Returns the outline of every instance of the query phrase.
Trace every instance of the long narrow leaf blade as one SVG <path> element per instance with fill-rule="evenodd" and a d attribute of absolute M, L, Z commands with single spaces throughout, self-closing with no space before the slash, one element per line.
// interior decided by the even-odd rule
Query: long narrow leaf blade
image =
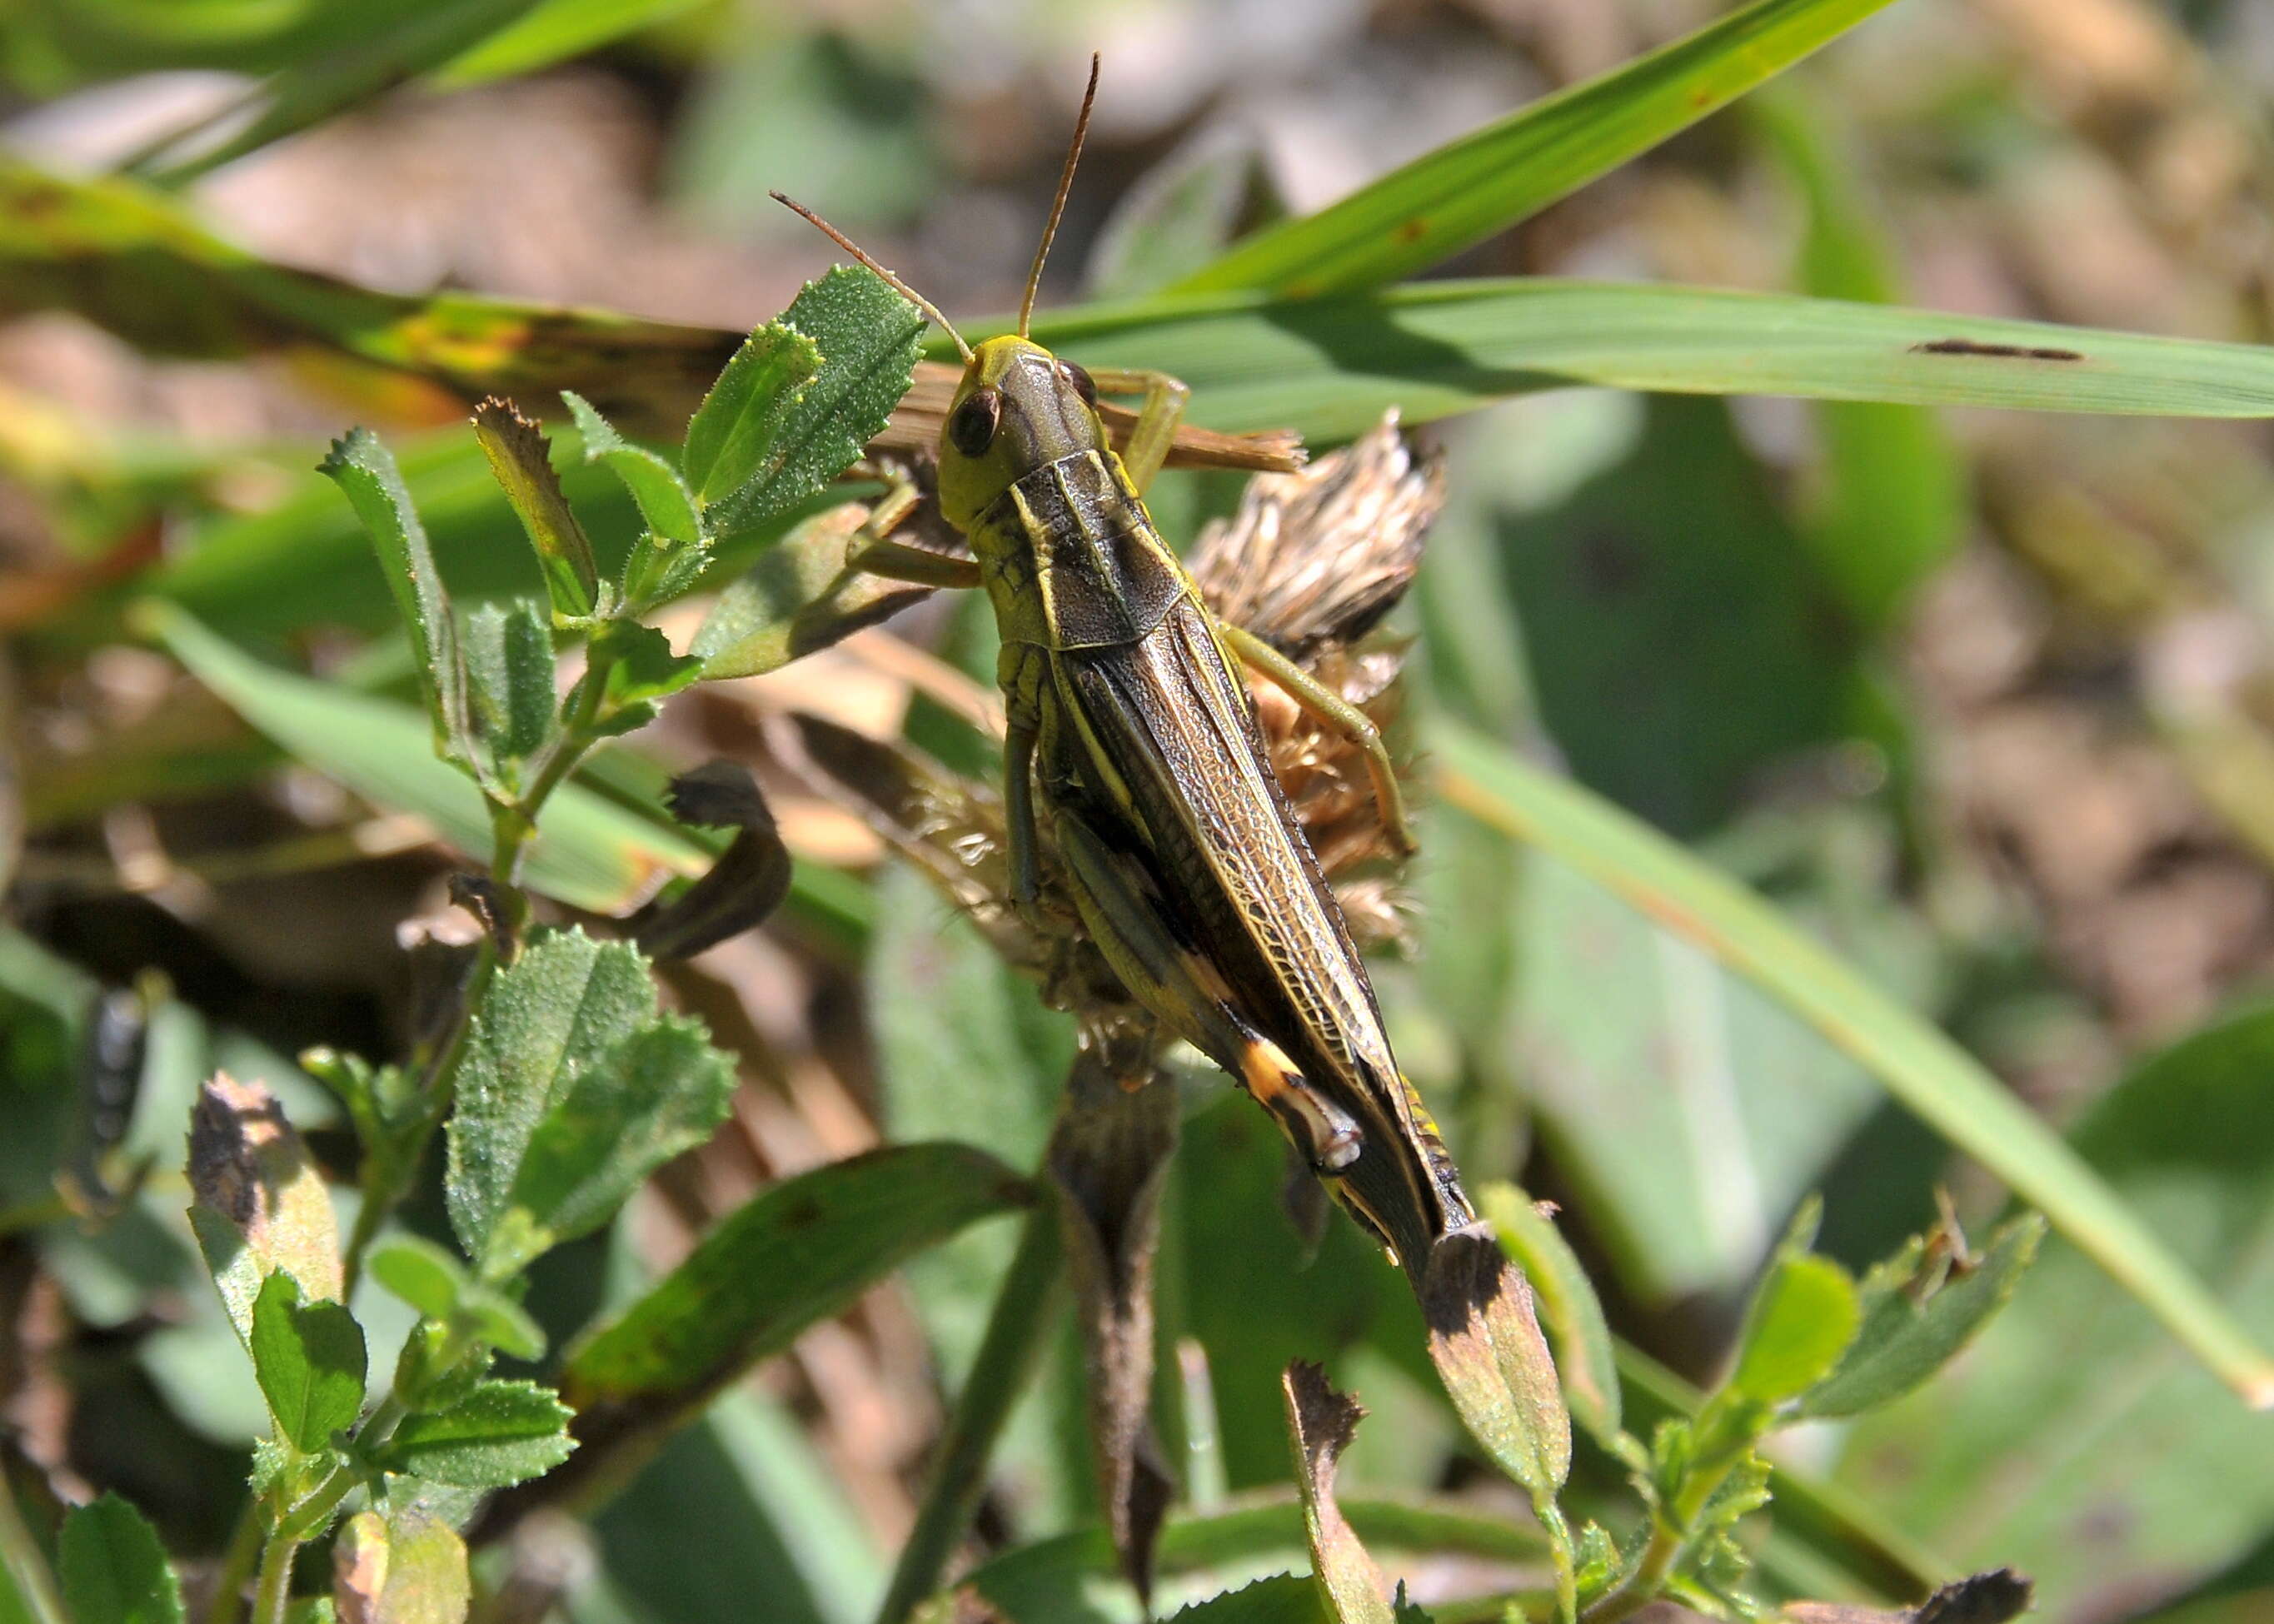
<path fill-rule="evenodd" d="M 1887 998 L 1749 890 L 1590 793 L 1521 760 L 1500 744 L 1460 725 L 1444 721 L 1432 733 L 1440 793 L 1475 818 L 1577 868 L 1667 929 L 1683 936 L 1757 983 L 1875 1074 L 1894 1096 L 1949 1140 L 1999 1175 L 2161 1320 L 2179 1340 L 2255 1409 L 2274 1408 L 2274 1364 L 2199 1281 L 2059 1136 L 1945 1034 Z"/>
<path fill-rule="evenodd" d="M 576 389 L 629 432 L 678 435 L 692 407 L 744 335 L 592 310 L 496 299 L 448 290 L 423 297 L 389 293 L 264 259 L 211 233 L 173 196 L 124 176 L 79 177 L 49 172 L 11 155 L 0 155 L 0 312 L 68 308 L 149 354 L 220 359 L 312 342 L 394 372 L 426 379 L 470 403 L 486 395 L 516 396 L 540 406 L 562 388 Z M 398 394 L 380 403 L 399 416 L 407 404 Z"/>
<path fill-rule="evenodd" d="M 2171 416 L 2274 417 L 2274 350 L 1791 297 L 1676 287 L 1509 279 L 1434 283 L 1306 303 L 1245 293 L 1075 308 L 1037 322 L 1037 337 L 1085 363 L 1167 370 L 1194 387 L 1188 420 L 1216 430 L 1293 429 L 1317 441 L 1355 437 L 1395 403 L 1415 424 L 1518 394 L 1576 386 Z M 418 300 L 270 264 L 206 233 L 168 197 L 119 177 L 73 180 L 0 158 L 0 312 L 67 308 L 149 352 L 216 358 L 310 342 L 475 399 L 492 393 L 536 401 L 575 388 L 629 433 L 674 433 L 744 335 L 449 293 Z M 269 538 L 283 553 L 303 545 L 304 519 Z M 494 486 L 476 459 L 468 475 L 494 504 Z M 255 573 L 271 592 L 277 560 L 264 557 Z M 433 494 L 419 492 L 427 523 L 440 528 Z M 366 544 L 350 534 L 340 544 L 360 561 Z M 264 624 L 279 631 L 298 622 L 275 612 Z M 204 574 L 196 553 L 171 575 Z"/>
<path fill-rule="evenodd" d="M 1321 211 L 1260 229 L 1212 264 L 1172 284 L 1178 293 L 1261 288 L 1299 298 L 1382 284 L 1419 272 L 1525 218 L 1702 119 L 1880 10 L 1889 0 L 1757 0 L 1756 4 L 1597 78 L 1534 102 L 1418 159 Z"/>
<path fill-rule="evenodd" d="M 809 1324 L 836 1311 L 881 1274 L 983 1217 L 1015 1209 L 1032 1199 L 1026 1184 L 997 1160 L 968 1146 L 940 1141 L 892 1147 L 832 1163 L 772 1186 L 719 1222 L 676 1269 L 621 1314 L 587 1333 L 567 1356 L 565 1385 L 582 1410 L 603 1401 L 659 1410 L 693 1404 L 757 1361 L 779 1351 Z"/>
<path fill-rule="evenodd" d="M 579 1495 L 650 1455 L 672 1429 L 761 1360 L 779 1353 L 815 1321 L 839 1312 L 876 1280 L 982 1219 L 1030 1205 L 1031 1189 L 1007 1167 L 973 1147 L 944 1141 L 892 1146 L 821 1167 L 771 1186 L 722 1220 L 675 1269 L 621 1313 L 587 1332 L 566 1354 L 562 1390 L 578 1411 L 575 1462 L 519 1496 L 503 1515 L 510 1520 L 537 1503 Z"/>
<path fill-rule="evenodd" d="M 256 95 L 230 110 L 252 116 L 243 127 L 222 135 L 226 117 L 204 121 L 136 164 L 171 185 L 180 185 L 363 102 L 407 79 L 466 52 L 531 8 L 534 0 L 444 0 L 444 4 L 397 7 L 388 26 L 346 39 L 270 76 Z"/>
<path fill-rule="evenodd" d="M 289 673 L 259 662 L 177 607 L 153 601 L 141 609 L 145 622 L 186 666 L 258 730 L 296 756 L 379 806 L 417 815 L 460 851 L 480 854 L 489 850 L 489 821 L 473 782 L 432 754 L 424 721 L 407 706 Z M 526 879 L 532 888 L 575 906 L 607 913 L 620 912 L 652 889 L 657 872 L 698 873 L 707 861 L 704 849 L 572 783 L 558 790 L 531 853 Z"/>
<path fill-rule="evenodd" d="M 2245 417 L 2274 415 L 2274 348 L 2175 339 L 1831 300 L 1680 286 L 1523 278 L 1420 283 L 1369 295 L 1303 302 L 1243 295 L 1071 311 L 1035 323 L 1038 340 L 1088 365 L 1139 365 L 1169 372 L 1193 387 L 1192 417 L 1220 431 L 1293 425 L 1315 440 L 1354 438 L 1396 402 L 1408 423 L 1429 420 L 1513 395 L 1578 385 L 1709 395 L 1767 395 L 2090 413 Z"/>

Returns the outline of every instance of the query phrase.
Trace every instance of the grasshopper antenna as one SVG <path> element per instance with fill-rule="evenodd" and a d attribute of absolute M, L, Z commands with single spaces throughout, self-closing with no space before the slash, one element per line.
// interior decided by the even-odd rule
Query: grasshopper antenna
<path fill-rule="evenodd" d="M 917 307 L 951 338 L 966 364 L 972 360 L 974 351 L 938 308 L 895 274 L 809 208 L 776 190 L 768 194 L 809 222 Z"/>
<path fill-rule="evenodd" d="M 1099 80 L 1101 60 L 1099 54 L 1093 52 L 1088 81 L 1047 222 L 1027 281 L 1020 305 L 1017 332 L 1020 338 L 1027 337 L 1043 267 L 1061 218 L 1091 116 Z"/>

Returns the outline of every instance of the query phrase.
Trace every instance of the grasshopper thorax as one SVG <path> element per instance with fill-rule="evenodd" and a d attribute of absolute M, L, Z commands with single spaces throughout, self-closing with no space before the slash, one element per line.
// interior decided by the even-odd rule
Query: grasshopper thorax
<path fill-rule="evenodd" d="M 964 532 L 1015 480 L 1070 455 L 1106 450 L 1109 441 L 1096 410 L 1096 389 L 1087 372 L 1024 337 L 1003 336 L 978 343 L 945 419 L 939 447 L 938 492 L 943 517 Z"/>

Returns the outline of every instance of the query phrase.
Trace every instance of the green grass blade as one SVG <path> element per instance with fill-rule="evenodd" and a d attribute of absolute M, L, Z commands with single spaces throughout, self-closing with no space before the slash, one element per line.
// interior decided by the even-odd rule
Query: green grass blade
<path fill-rule="evenodd" d="M 883 1557 L 847 1485 L 810 1440 L 788 1403 L 744 1384 L 724 1392 L 696 1419 L 674 1433 L 627 1488 L 611 1497 L 592 1524 L 607 1583 L 634 1605 L 619 1613 L 573 1610 L 552 1616 L 595 1624 L 602 1617 L 665 1620 L 747 1617 L 754 1597 L 763 1597 L 768 1624 L 866 1624 L 885 1579 Z"/>
<path fill-rule="evenodd" d="M 1290 426 L 1319 441 L 1353 437 L 1397 403 L 1409 422 L 1422 422 L 1514 395 L 1582 384 L 1701 394 L 1784 394 L 1823 399 L 2153 415 L 2274 416 L 2274 350 L 1803 298 L 1668 286 L 1504 279 L 1417 285 L 1306 302 L 1241 292 L 1074 308 L 1038 321 L 1036 336 L 1085 363 L 1164 369 L 1193 385 L 1192 421 L 1221 430 Z M 418 300 L 273 265 L 207 234 L 168 197 L 122 179 L 71 180 L 0 159 L 0 313 L 64 307 L 150 353 L 215 358 L 310 342 L 465 395 L 518 395 L 534 407 L 574 388 L 630 433 L 673 435 L 744 335 L 449 293 Z M 1920 349 L 1955 338 L 2022 355 L 1951 354 Z M 441 548 L 440 523 L 416 477 L 413 489 Z M 288 553 L 300 533 L 297 522 L 271 541 Z M 2031 357 L 2030 350 L 2076 354 L 2079 361 Z M 347 525 L 349 551 L 364 551 L 362 538 Z M 1001 329 L 968 322 L 968 335 Z M 476 458 L 471 478 L 490 486 Z"/>
<path fill-rule="evenodd" d="M 2059 1137 L 1942 1032 L 1891 1001 L 1752 892 L 1627 815 L 1460 724 L 1442 722 L 1431 733 L 1440 794 L 1480 821 L 1577 868 L 1664 928 L 1685 937 L 1763 988 L 1872 1072 L 1906 1107 L 2002 1178 L 2154 1313 L 2176 1337 L 2254 1408 L 2274 1408 L 2274 1364 L 2188 1269 Z"/>
<path fill-rule="evenodd" d="M 1361 296 L 1303 302 L 1244 295 L 1076 309 L 1035 322 L 1036 339 L 1088 365 L 1142 366 L 1171 372 L 1192 386 L 1191 420 L 1224 431 L 1292 425 L 1316 440 L 1352 438 L 1396 402 L 1410 423 L 1431 419 L 1516 395 L 1578 385 L 1710 395 L 1780 395 L 1823 399 L 2180 417 L 2274 416 L 2274 348 L 2175 339 L 1823 299 L 1679 286 L 1524 278 L 1420 283 Z"/>
<path fill-rule="evenodd" d="M 999 1285 L 981 1345 L 935 1452 L 915 1521 L 897 1559 L 889 1590 L 876 1615 L 878 1624 L 900 1624 L 937 1586 L 968 1532 L 987 1485 L 990 1460 L 1017 1400 L 1030 1387 L 1050 1333 L 1055 1327 L 1063 1271 L 1058 1214 L 1046 1207 L 1028 1214 L 1017 1251 Z"/>
<path fill-rule="evenodd" d="M 429 76 L 429 82 L 440 88 L 458 89 L 532 72 L 597 49 L 625 36 L 665 22 L 695 8 L 701 0 L 538 0 L 535 4 Z"/>
<path fill-rule="evenodd" d="M 1915 589 L 1961 543 L 1969 519 L 1965 467 L 1945 424 L 1927 410 L 1879 402 L 1826 401 L 1811 412 L 1823 448 L 1823 468 L 1799 505 L 1800 533 L 1846 607 L 1867 628 L 1886 626 Z M 1750 100 L 1745 109 L 1784 169 L 1806 218 L 1794 274 L 1796 290 L 1819 297 L 1879 304 L 1901 302 L 1898 254 L 1877 215 L 1871 186 L 1836 125 L 1790 80 Z"/>
<path fill-rule="evenodd" d="M 1257 1573 L 1304 1569 L 1308 1555 L 1300 1504 L 1289 1491 L 1276 1488 L 1241 1497 L 1230 1507 L 1210 1513 L 1173 1512 L 1162 1532 L 1155 1617 L 1169 1617 L 1180 1603 L 1245 1583 Z M 1104 1528 L 1092 1523 L 1078 1531 L 1030 1541 L 1001 1553 L 965 1575 L 957 1586 L 1013 1624 L 1117 1624 L 1135 1615 L 1133 1605 L 1111 1594 L 1121 1570 Z M 1526 1568 L 1547 1582 L 1544 1543 L 1534 1525 L 1442 1496 L 1397 1500 L 1344 1498 L 1341 1510 L 1358 1536 L 1394 1569 L 1402 1559 L 1476 1558 L 1490 1568 Z"/>
<path fill-rule="evenodd" d="M 1172 285 L 1176 293 L 1263 288 L 1299 297 L 1382 284 L 1413 274 L 1495 233 L 1652 148 L 1789 66 L 1882 8 L 1888 0 L 1758 0 L 1755 4 L 1597 78 L 1544 98 L 1417 159 L 1323 210 L 1254 232 L 1216 261 Z"/>
<path fill-rule="evenodd" d="M 473 781 L 433 754 L 426 719 L 410 707 L 291 673 L 256 660 L 177 607 L 153 601 L 141 613 L 177 658 L 257 729 L 295 756 L 378 806 L 418 815 L 461 851 L 486 854 L 491 841 L 489 820 Z M 572 783 L 557 791 L 530 855 L 525 879 L 533 889 L 578 906 L 614 914 L 629 907 L 651 888 L 656 870 L 698 873 L 709 861 L 703 848 Z"/>
<path fill-rule="evenodd" d="M 270 76 L 253 95 L 175 134 L 132 163 L 170 185 L 179 185 L 355 107 L 409 79 L 465 53 L 530 11 L 534 0 L 427 0 L 373 10 L 388 18 L 386 26 L 337 41 Z M 230 131 L 230 123 L 250 114 L 243 128 Z"/>
<path fill-rule="evenodd" d="M 444 292 L 424 297 L 392 294 L 267 260 L 212 234 L 170 194 L 124 176 L 86 177 L 51 173 L 12 156 L 0 156 L 0 312 L 68 308 L 148 354 L 219 359 L 312 342 L 389 371 L 425 378 L 470 402 L 488 395 L 519 396 L 531 410 L 546 410 L 561 388 L 576 389 L 627 433 L 678 437 L 690 411 L 745 335 L 588 311 Z M 374 410 L 391 410 L 383 390 L 370 390 Z"/>

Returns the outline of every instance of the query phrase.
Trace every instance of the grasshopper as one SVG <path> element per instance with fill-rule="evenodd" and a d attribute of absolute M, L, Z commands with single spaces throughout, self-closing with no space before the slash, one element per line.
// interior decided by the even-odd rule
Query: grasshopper
<path fill-rule="evenodd" d="M 804 206 L 773 193 L 897 289 L 953 339 L 965 367 L 938 440 L 938 508 L 973 550 L 967 559 L 896 542 L 888 534 L 915 499 L 906 490 L 880 501 L 855 562 L 872 573 L 935 586 L 985 589 L 1001 632 L 998 678 L 1007 713 L 1005 800 L 1013 901 L 1030 910 L 1040 894 L 1043 821 L 1084 928 L 1136 1003 L 1233 1077 L 1273 1115 L 1299 1155 L 1419 1284 L 1435 1242 L 1474 1216 L 1430 1116 L 1398 1067 L 1344 919 L 1265 755 L 1243 668 L 1279 685 L 1300 708 L 1361 746 L 1387 831 L 1403 849 L 1412 849 L 1389 756 L 1373 723 L 1266 642 L 1216 617 L 1148 515 L 1142 493 L 1166 458 L 1189 391 L 1157 372 L 1084 370 L 1028 337 L 1042 270 L 1062 213 L 1097 89 L 1096 59 L 1013 335 L 969 344 L 930 302 Z M 1117 454 L 1097 410 L 1100 393 L 1141 396 L 1143 403 L 1125 452 Z"/>

